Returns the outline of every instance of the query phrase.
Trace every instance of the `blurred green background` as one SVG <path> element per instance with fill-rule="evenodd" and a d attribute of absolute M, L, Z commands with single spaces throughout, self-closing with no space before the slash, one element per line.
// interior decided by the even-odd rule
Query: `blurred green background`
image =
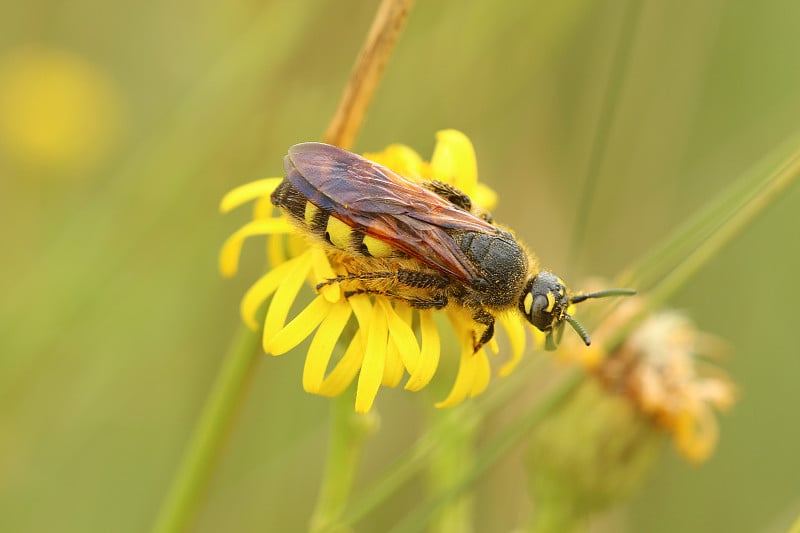
<path fill-rule="evenodd" d="M 234 280 L 221 280 L 216 269 L 218 246 L 249 216 L 246 209 L 222 218 L 216 208 L 226 190 L 254 179 L 279 174 L 285 149 L 296 142 L 321 138 L 378 3 L 362 1 L 172 1 L 118 2 L 41 0 L 0 4 L 0 236 L 3 252 L 0 297 L 0 531 L 143 531 L 151 525 L 230 338 L 239 325 L 238 299 L 262 268 L 258 244 L 249 244 L 241 274 Z M 495 217 L 515 229 L 548 265 L 571 281 L 590 274 L 611 277 L 648 250 L 800 125 L 800 3 L 793 1 L 706 0 L 695 2 L 540 1 L 511 3 L 419 0 L 399 41 L 355 149 L 366 152 L 400 141 L 429 156 L 437 129 L 456 128 L 468 134 L 476 145 L 481 177 L 501 194 Z M 674 304 L 736 348 L 725 365 L 741 388 L 741 400 L 723 420 L 717 454 L 701 468 L 688 466 L 672 450 L 630 505 L 610 518 L 606 528 L 636 531 L 783 531 L 800 510 L 800 416 L 797 411 L 800 364 L 794 331 L 798 296 L 800 191 L 793 189 L 677 294 Z M 329 401 L 301 392 L 302 353 L 263 360 L 195 527 L 197 531 L 302 531 L 315 499 L 324 455 Z M 424 421 L 423 407 L 440 396 L 383 390 L 377 401 L 383 429 L 368 445 L 359 485 L 369 480 L 413 441 Z M 531 510 L 517 456 L 494 468 L 478 492 L 476 530 L 509 531 Z M 411 486 L 360 530 L 379 531 L 413 504 L 418 494 Z M 578 255 L 569 252 L 588 174 L 598 179 L 584 212 L 587 231 Z M 610 86 L 616 96 L 603 112 Z"/>

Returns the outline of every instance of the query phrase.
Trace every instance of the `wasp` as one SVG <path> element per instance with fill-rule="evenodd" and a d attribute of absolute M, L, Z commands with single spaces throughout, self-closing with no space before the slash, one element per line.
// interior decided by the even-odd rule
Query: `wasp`
<path fill-rule="evenodd" d="M 473 333 L 473 345 L 475 352 L 493 338 L 496 313 L 517 309 L 534 326 L 547 334 L 547 346 L 553 349 L 563 333 L 564 323 L 568 323 L 588 346 L 591 340 L 584 327 L 568 313 L 569 305 L 593 298 L 633 294 L 631 289 L 614 289 L 587 294 L 571 294 L 564 282 L 549 270 L 540 269 L 538 261 L 510 232 L 494 222 L 490 215 L 473 207 L 471 199 L 457 188 L 440 181 L 414 182 L 385 167 L 343 149 L 322 143 L 301 143 L 290 148 L 284 160 L 285 178 L 272 194 L 271 201 L 292 219 L 302 231 L 325 245 L 329 257 L 344 268 L 347 273 L 321 283 L 317 289 L 329 284 L 341 284 L 346 298 L 355 294 L 379 295 L 403 302 L 417 309 L 441 309 L 454 304 L 468 310 L 478 327 Z"/>

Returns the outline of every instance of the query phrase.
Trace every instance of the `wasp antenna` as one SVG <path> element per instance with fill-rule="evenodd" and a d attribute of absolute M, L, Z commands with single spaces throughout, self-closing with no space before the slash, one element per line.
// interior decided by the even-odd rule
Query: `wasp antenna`
<path fill-rule="evenodd" d="M 564 314 L 564 318 L 578 334 L 582 339 L 587 346 L 591 345 L 591 340 L 589 335 L 581 324 L 571 316 L 568 314 Z"/>
<path fill-rule="evenodd" d="M 593 299 L 617 296 L 628 296 L 636 294 L 636 290 L 632 289 L 616 288 L 612 289 L 608 289 L 587 294 L 578 294 L 570 299 L 571 304 L 583 302 L 588 299 Z"/>

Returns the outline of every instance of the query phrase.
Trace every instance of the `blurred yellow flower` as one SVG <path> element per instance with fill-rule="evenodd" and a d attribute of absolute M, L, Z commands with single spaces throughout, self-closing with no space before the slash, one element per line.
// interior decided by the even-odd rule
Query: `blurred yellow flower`
<path fill-rule="evenodd" d="M 104 72 L 84 59 L 68 51 L 43 47 L 29 46 L 11 50 L 0 57 L 0 149 L 24 165 L 33 167 L 57 168 L 82 168 L 96 161 L 106 153 L 118 133 L 121 111 L 120 98 L 116 86 Z"/>
<path fill-rule="evenodd" d="M 623 501 L 645 480 L 660 456 L 666 436 L 670 436 L 679 452 L 690 461 L 698 463 L 707 459 L 716 447 L 719 432 L 714 410 L 725 410 L 733 404 L 735 388 L 726 375 L 702 358 L 719 355 L 725 347 L 720 340 L 698 331 L 686 317 L 672 310 L 651 314 L 629 334 L 618 349 L 605 354 L 603 346 L 642 312 L 646 297 L 635 296 L 623 302 L 594 329 L 594 343 L 588 350 L 575 339 L 568 339 L 560 346 L 560 355 L 580 364 L 588 371 L 562 405 L 548 415 L 536 429 L 531 441 L 530 458 L 531 491 L 536 503 L 533 531 L 570 531 L 587 529 L 592 515 Z"/>
<path fill-rule="evenodd" d="M 241 302 L 241 316 L 248 326 L 257 330 L 256 312 L 272 296 L 263 325 L 263 347 L 266 353 L 280 356 L 313 335 L 307 354 L 302 384 L 307 392 L 328 396 L 339 395 L 358 376 L 355 409 L 360 412 L 370 411 L 380 385 L 396 387 L 407 372 L 406 390 L 419 391 L 431 381 L 439 365 L 440 341 L 433 310 L 415 310 L 403 303 L 379 296 L 355 295 L 345 299 L 337 283 L 324 286 L 310 304 L 286 323 L 292 306 L 305 282 L 312 287 L 338 275 L 347 275 L 345 267 L 315 242 L 304 239 L 281 213 L 275 213 L 269 197 L 283 178 L 269 178 L 244 185 L 229 192 L 222 200 L 221 211 L 227 212 L 249 201 L 254 201 L 253 220 L 232 235 L 223 246 L 219 267 L 224 276 L 235 275 L 244 239 L 256 235 L 268 235 L 267 255 L 272 268 L 248 290 Z M 469 196 L 478 210 L 490 210 L 498 200 L 492 190 L 478 182 L 477 167 L 473 146 L 466 136 L 454 130 L 444 130 L 437 133 L 437 143 L 430 162 L 425 161 L 410 147 L 393 144 L 381 152 L 364 154 L 367 158 L 388 167 L 412 180 L 423 181 L 435 179 L 455 186 Z M 484 348 L 473 354 L 473 324 L 469 315 L 449 307 L 446 314 L 462 344 L 459 370 L 450 394 L 437 407 L 453 406 L 484 391 L 490 379 L 490 364 Z M 509 373 L 520 360 L 526 344 L 526 327 L 518 316 L 500 315 L 497 320 L 509 337 L 512 353 L 510 360 L 498 371 L 502 375 Z M 346 343 L 343 354 L 328 372 L 338 342 Z M 529 324 L 528 328 L 541 340 L 544 336 Z M 493 351 L 498 352 L 496 340 L 487 344 Z M 418 327 L 419 339 L 413 328 Z"/>
<path fill-rule="evenodd" d="M 735 386 L 725 373 L 709 361 L 722 355 L 728 349 L 721 339 L 699 331 L 687 317 L 675 311 L 668 310 L 652 314 L 636 327 L 617 350 L 592 360 L 590 369 L 608 391 L 624 396 L 645 416 L 670 433 L 679 452 L 690 461 L 698 463 L 705 461 L 714 451 L 718 438 L 718 426 L 714 410 L 725 411 L 733 405 L 736 395 Z M 595 332 L 595 349 L 628 318 L 638 313 L 646 297 L 636 296 L 624 302 Z"/>

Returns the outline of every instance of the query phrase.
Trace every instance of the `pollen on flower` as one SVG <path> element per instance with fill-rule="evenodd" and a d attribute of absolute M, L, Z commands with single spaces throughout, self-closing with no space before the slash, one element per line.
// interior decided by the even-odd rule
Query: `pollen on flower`
<path fill-rule="evenodd" d="M 357 379 L 355 409 L 360 412 L 370 411 L 380 386 L 397 387 L 407 375 L 404 389 L 418 392 L 432 381 L 439 366 L 441 347 L 434 309 L 414 309 L 402 301 L 378 294 L 345 293 L 340 284 L 327 281 L 351 275 L 351 260 L 338 251 L 350 245 L 348 228 L 334 218 L 315 223 L 319 210 L 296 204 L 298 222 L 273 206 L 270 197 L 282 182 L 283 178 L 266 178 L 235 188 L 223 197 L 220 209 L 225 213 L 253 201 L 252 219 L 227 239 L 220 254 L 219 267 L 224 276 L 236 275 L 244 242 L 254 236 L 266 236 L 266 256 L 271 268 L 251 286 L 241 301 L 240 312 L 245 325 L 255 330 L 262 328 L 262 344 L 265 352 L 276 356 L 288 352 L 310 338 L 302 380 L 306 392 L 326 396 L 338 395 Z M 481 212 L 493 208 L 498 200 L 493 190 L 478 181 L 476 158 L 471 142 L 465 135 L 453 129 L 437 133 L 437 142 L 430 162 L 424 160 L 412 148 L 394 143 L 381 152 L 365 154 L 366 158 L 383 165 L 415 182 L 437 180 L 455 186 L 470 197 L 475 208 Z M 448 407 L 481 393 L 488 385 L 491 373 L 489 359 L 484 348 L 473 353 L 474 325 L 469 317 L 448 309 L 448 318 L 460 341 L 460 365 L 451 393 L 436 406 Z M 535 331 L 534 342 L 543 345 L 543 335 L 514 313 L 503 313 L 498 316 L 498 330 L 506 333 L 511 349 L 510 359 L 498 370 L 501 375 L 509 374 L 522 358 L 528 331 Z M 377 257 L 385 255 L 389 246 L 370 237 L 362 244 Z M 298 312 L 293 312 L 305 285 L 318 294 Z M 327 242 L 300 226 L 319 223 Z M 496 354 L 499 348 L 493 338 L 486 346 Z"/>

